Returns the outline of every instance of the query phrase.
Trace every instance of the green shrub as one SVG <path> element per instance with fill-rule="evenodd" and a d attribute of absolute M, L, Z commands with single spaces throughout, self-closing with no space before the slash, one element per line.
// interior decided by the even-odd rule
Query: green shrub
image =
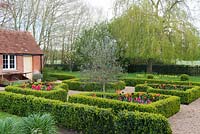
<path fill-rule="evenodd" d="M 136 86 L 138 84 L 170 84 L 183 85 L 187 85 L 192 86 L 192 85 L 196 86 L 200 86 L 200 82 L 196 82 L 184 81 L 171 81 L 163 80 L 149 79 L 133 78 L 126 78 L 122 79 L 119 79 L 125 82 L 126 84 L 126 86 Z"/>
<path fill-rule="evenodd" d="M 49 73 L 49 72 L 53 71 L 52 70 L 46 67 L 44 67 L 42 71 L 42 81 L 54 81 L 58 79 L 50 78 Z"/>
<path fill-rule="evenodd" d="M 123 130 L 124 134 L 133 133 L 139 134 L 148 132 L 150 134 L 171 134 L 171 130 L 168 122 L 166 118 L 160 115 L 152 114 L 148 113 L 130 112 L 123 112 L 118 115 L 112 113 L 111 109 L 105 109 L 81 104 L 77 104 L 65 102 L 63 102 L 56 100 L 51 100 L 43 98 L 33 97 L 35 96 L 24 95 L 6 92 L 0 92 L 0 109 L 3 111 L 21 116 L 25 116 L 31 113 L 38 113 L 36 112 L 45 113 L 50 113 L 54 117 L 58 124 L 70 129 L 78 130 L 85 134 L 121 134 L 120 127 L 125 128 L 127 125 L 134 125 L 134 127 Z"/>
<path fill-rule="evenodd" d="M 62 82 L 68 84 L 69 88 L 69 90 L 87 91 L 102 91 L 102 85 L 100 83 L 92 82 L 82 81 L 79 79 L 73 79 L 69 80 L 66 80 Z M 110 82 L 106 84 L 106 90 L 109 91 L 114 91 L 112 90 L 116 91 L 114 90 L 124 89 L 125 87 L 125 83 L 123 81 L 119 81 L 117 82 Z"/>
<path fill-rule="evenodd" d="M 31 115 L 27 117 L 25 117 L 21 118 L 23 119 L 17 120 L 13 118 L 7 118 L 3 120 L 0 120 L 0 134 L 57 134 L 57 129 L 56 124 L 54 120 L 50 114 L 42 114 L 44 115 L 37 114 L 33 114 Z"/>
<path fill-rule="evenodd" d="M 23 117 L 22 120 L 18 126 L 19 129 L 21 134 L 57 134 L 57 130 L 56 123 L 52 116 L 49 114 L 32 114 L 27 117 Z"/>
<path fill-rule="evenodd" d="M 17 121 L 12 118 L 7 118 L 3 120 L 0 120 L 0 134 L 18 134 L 19 133 L 18 129 L 19 130 L 17 127 Z"/>
<path fill-rule="evenodd" d="M 30 88 L 23 88 L 16 86 L 9 86 L 5 87 L 5 91 L 10 92 L 21 94 L 28 95 L 33 95 L 38 97 L 42 97 L 50 99 L 65 101 L 66 101 L 68 92 L 68 85 L 66 84 L 57 84 L 59 85 L 55 86 L 53 90 L 49 91 L 40 91 L 34 90 Z"/>
<path fill-rule="evenodd" d="M 49 77 L 54 78 L 56 78 L 58 80 L 63 80 L 74 79 L 75 77 L 75 76 L 67 74 L 59 73 L 49 73 Z"/>
<path fill-rule="evenodd" d="M 171 130 L 169 127 L 163 128 L 165 126 L 169 126 L 169 124 L 166 118 L 163 118 L 163 116 L 153 114 L 136 112 L 121 112 L 117 115 L 121 118 L 118 118 L 116 121 L 116 134 L 167 134 L 165 133 L 169 134 L 173 132 Z M 155 122 L 156 124 L 156 125 L 154 124 Z M 128 119 L 128 123 L 127 121 Z"/>
<path fill-rule="evenodd" d="M 152 93 L 156 93 L 168 95 L 171 95 L 180 97 L 180 100 L 182 104 L 189 104 L 195 100 L 199 98 L 200 98 L 200 87 L 196 86 L 194 87 L 193 87 L 189 89 L 185 90 L 187 91 L 182 90 L 166 89 L 161 89 L 147 88 L 147 92 Z M 147 85 L 145 83 L 143 88 L 141 84 L 137 89 L 138 92 L 143 91 L 144 87 L 145 89 Z M 139 87 L 141 87 L 141 91 L 140 89 Z"/>
<path fill-rule="evenodd" d="M 167 98 L 154 102 L 153 102 L 150 104 L 140 104 L 128 102 L 121 101 L 117 100 L 109 99 L 107 98 L 113 98 L 118 96 L 117 94 L 113 93 L 82 93 L 82 94 L 70 96 L 69 98 L 69 102 L 76 103 L 80 103 L 89 105 L 96 106 L 103 108 L 112 108 L 112 109 L 115 113 L 121 111 L 121 110 L 136 111 L 154 113 L 158 113 L 163 115 L 167 117 L 169 117 L 173 115 L 179 111 L 180 109 L 180 98 L 175 96 L 165 96 L 161 95 L 161 97 L 165 97 Z M 98 97 L 93 97 L 91 96 L 95 94 Z M 138 95 L 140 93 L 134 93 L 134 95 Z M 102 96 L 106 96 L 106 98 L 102 98 Z"/>
<path fill-rule="evenodd" d="M 147 79 L 153 79 L 154 77 L 154 75 L 150 74 L 148 74 L 147 77 Z"/>
<path fill-rule="evenodd" d="M 150 88 L 150 87 L 144 84 L 139 84 L 135 86 L 135 92 L 147 92 L 147 89 Z"/>
<path fill-rule="evenodd" d="M 185 74 L 181 74 L 183 75 L 180 75 L 180 81 L 188 81 L 189 79 L 189 75 Z"/>

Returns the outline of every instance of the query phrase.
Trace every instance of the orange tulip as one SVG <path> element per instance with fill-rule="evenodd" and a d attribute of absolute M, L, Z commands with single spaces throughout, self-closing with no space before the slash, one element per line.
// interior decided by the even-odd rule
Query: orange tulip
<path fill-rule="evenodd" d="M 116 90 L 116 92 L 118 95 L 121 94 L 121 90 Z"/>

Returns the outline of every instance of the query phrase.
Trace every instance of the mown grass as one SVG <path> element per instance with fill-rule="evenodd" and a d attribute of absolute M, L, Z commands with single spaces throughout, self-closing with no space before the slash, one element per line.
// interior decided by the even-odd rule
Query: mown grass
<path fill-rule="evenodd" d="M 180 75 L 166 75 L 158 74 L 154 74 L 154 79 L 163 80 L 178 81 L 180 81 Z M 141 73 L 126 73 L 122 75 L 121 78 L 147 78 L 147 75 L 149 74 Z M 52 72 L 64 74 L 67 74 L 72 75 L 78 78 L 82 78 L 82 76 L 80 72 L 71 72 L 65 71 L 53 70 Z M 190 76 L 189 79 L 189 81 L 194 82 L 200 82 L 200 76 Z"/>

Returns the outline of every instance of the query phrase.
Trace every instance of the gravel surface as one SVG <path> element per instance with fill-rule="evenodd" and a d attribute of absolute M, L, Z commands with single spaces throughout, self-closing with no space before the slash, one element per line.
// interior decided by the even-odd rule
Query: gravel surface
<path fill-rule="evenodd" d="M 181 105 L 181 107 L 180 112 L 179 112 L 173 116 L 169 118 L 169 122 L 170 122 L 173 133 L 174 134 L 200 134 L 200 98 L 189 105 Z"/>
<path fill-rule="evenodd" d="M 6 89 L 4 87 L 0 87 L 0 91 L 4 91 Z"/>

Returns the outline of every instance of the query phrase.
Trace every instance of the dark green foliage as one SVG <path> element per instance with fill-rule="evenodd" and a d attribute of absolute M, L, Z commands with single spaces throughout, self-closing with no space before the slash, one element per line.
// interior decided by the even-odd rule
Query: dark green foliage
<path fill-rule="evenodd" d="M 192 102 L 200 97 L 200 87 L 196 86 L 194 87 L 193 87 L 189 89 L 185 90 L 187 91 L 182 90 L 166 89 L 159 89 L 149 88 L 151 87 L 147 88 L 147 92 L 152 93 L 158 93 L 167 95 L 171 95 L 180 97 L 180 100 L 182 104 L 188 104 Z M 140 86 L 142 91 L 144 90 L 142 89 L 146 88 L 146 86 L 148 85 L 144 84 L 144 88 L 141 84 Z M 138 86 L 137 91 L 140 91 L 140 88 Z"/>
<path fill-rule="evenodd" d="M 189 75 L 185 74 L 181 74 L 183 75 L 180 75 L 180 80 L 183 81 L 188 81 L 189 79 Z"/>
<path fill-rule="evenodd" d="M 66 84 L 57 84 L 59 85 L 55 86 L 53 90 L 49 91 L 40 91 L 34 90 L 30 88 L 24 88 L 26 89 L 16 86 L 9 86 L 5 87 L 5 89 L 7 92 L 11 92 L 20 94 L 29 95 L 33 95 L 38 97 L 42 97 L 50 99 L 57 100 L 66 101 L 67 96 L 68 92 L 68 85 Z"/>
<path fill-rule="evenodd" d="M 147 77 L 147 79 L 153 79 L 154 77 L 154 75 L 150 74 L 148 74 Z"/>
<path fill-rule="evenodd" d="M 153 64 L 152 67 L 153 65 L 152 69 L 153 67 L 153 72 L 157 74 L 167 74 L 171 75 L 188 74 L 192 76 L 196 76 L 200 75 L 200 66 L 183 65 L 178 65 L 174 64 L 170 65 L 166 64 Z M 126 69 L 128 73 L 147 72 L 146 71 L 147 65 L 141 64 L 134 64 L 130 63 Z"/>
<path fill-rule="evenodd" d="M 115 112 L 118 112 L 122 110 L 135 111 L 154 113 L 158 113 L 163 115 L 167 117 L 169 117 L 176 113 L 180 110 L 180 99 L 179 97 L 171 96 L 162 96 L 167 98 L 157 101 L 150 104 L 140 104 L 128 102 L 125 102 L 117 100 L 115 100 L 111 99 L 117 96 L 117 94 L 113 93 L 84 93 L 80 95 L 74 95 L 69 97 L 69 102 L 86 104 L 103 108 L 113 108 L 111 109 Z M 92 97 L 92 96 L 94 94 L 98 97 Z M 101 98 L 101 96 L 106 96 L 106 98 Z M 134 95 L 138 94 L 139 93 L 135 93 Z M 107 99 L 108 98 L 110 99 Z"/>
<path fill-rule="evenodd" d="M 148 85 L 143 84 L 139 84 L 135 86 L 135 92 L 147 92 L 147 89 L 150 88 Z"/>
<path fill-rule="evenodd" d="M 33 97 L 35 96 L 24 95 L 6 92 L 0 92 L 0 109 L 3 111 L 21 116 L 26 116 L 30 113 L 38 113 L 36 112 L 45 113 L 50 113 L 56 120 L 58 125 L 61 125 L 67 128 L 81 131 L 85 134 L 120 134 L 121 132 L 120 127 L 125 127 L 129 124 L 130 126 L 134 120 L 134 127 L 127 129 L 123 130 L 124 133 L 130 133 L 136 132 L 136 134 L 149 132 L 151 134 L 171 134 L 171 130 L 166 118 L 160 115 L 145 113 L 122 112 L 120 115 L 114 115 L 110 109 L 105 109 L 81 104 L 77 104 L 65 102 L 63 102 L 56 100 L 51 100 L 43 98 Z M 144 130 L 140 129 L 141 126 Z M 160 128 L 158 131 L 158 127 Z M 120 122 L 120 126 L 119 125 Z"/>
<path fill-rule="evenodd" d="M 126 78 L 122 79 L 119 79 L 125 82 L 126 84 L 126 86 L 136 86 L 138 84 L 147 84 L 145 83 L 152 84 L 156 84 L 154 83 L 159 84 L 170 84 L 183 85 L 187 85 L 192 86 L 192 85 L 196 86 L 200 86 L 200 82 L 196 82 L 184 81 L 171 81 L 163 80 L 149 79 L 133 78 Z"/>
<path fill-rule="evenodd" d="M 75 78 L 75 76 L 67 74 L 60 73 L 56 73 L 55 70 L 57 69 L 46 67 L 45 67 L 42 72 L 43 78 L 42 77 L 43 81 L 52 81 L 61 80 L 65 80 Z"/>
<path fill-rule="evenodd" d="M 63 80 L 74 79 L 75 77 L 75 76 L 67 74 L 57 73 L 49 73 L 49 76 L 54 78 L 58 80 Z"/>
<path fill-rule="evenodd" d="M 78 79 L 73 79 L 69 80 L 66 80 L 62 82 L 68 84 L 69 88 L 69 90 L 87 91 L 102 91 L 102 85 L 99 83 L 86 81 L 82 81 Z M 109 91 L 124 89 L 125 87 L 125 83 L 123 81 L 119 81 L 117 82 L 110 82 L 106 84 L 106 89 L 107 91 L 111 90 Z"/>

